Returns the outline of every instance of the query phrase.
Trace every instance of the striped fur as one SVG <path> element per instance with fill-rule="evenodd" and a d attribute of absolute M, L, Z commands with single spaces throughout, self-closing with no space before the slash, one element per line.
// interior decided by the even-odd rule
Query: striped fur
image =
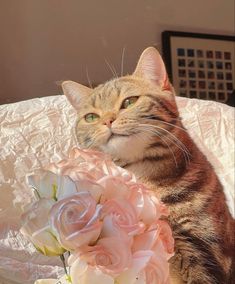
<path fill-rule="evenodd" d="M 94 148 L 109 153 L 118 164 L 135 173 L 137 177 L 151 189 L 155 191 L 157 196 L 167 205 L 170 211 L 169 221 L 173 230 L 175 241 L 175 256 L 170 260 L 171 266 L 171 283 L 209 284 L 232 284 L 235 280 L 232 270 L 232 260 L 234 256 L 234 221 L 227 207 L 222 186 L 211 165 L 192 140 L 181 122 L 175 101 L 173 88 L 169 88 L 165 90 L 161 87 L 151 83 L 144 78 L 135 75 L 118 78 L 99 86 L 92 91 L 90 95 L 82 98 L 77 106 L 78 114 L 78 121 L 76 130 L 79 144 L 85 148 Z M 138 99 L 134 106 L 124 110 L 120 108 L 124 99 L 136 95 Z M 84 120 L 84 114 L 94 112 L 100 115 L 99 121 L 87 124 Z M 113 121 L 111 131 L 104 123 L 108 116 Z"/>

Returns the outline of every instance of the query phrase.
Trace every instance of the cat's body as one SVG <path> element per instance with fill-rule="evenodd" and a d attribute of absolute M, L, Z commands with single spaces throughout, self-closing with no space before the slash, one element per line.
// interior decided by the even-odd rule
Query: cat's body
<path fill-rule="evenodd" d="M 231 267 L 234 254 L 233 246 L 234 240 L 233 229 L 234 231 L 234 225 L 227 207 L 222 187 L 210 164 L 205 157 L 187 135 L 178 129 L 172 129 L 168 129 L 174 134 L 190 149 L 190 154 L 189 161 L 185 161 L 185 157 L 178 158 L 178 168 L 175 167 L 172 161 L 172 157 L 168 155 L 164 160 L 158 158 L 157 153 L 152 153 L 148 156 L 147 152 L 143 162 L 127 164 L 125 168 L 135 173 L 137 177 L 151 189 L 155 191 L 158 197 L 166 204 L 170 211 L 169 221 L 174 233 L 176 251 L 175 255 L 171 260 L 171 269 L 172 277 L 175 281 L 171 283 L 232 283 Z M 178 135 L 174 133 L 178 131 Z M 166 148 L 165 144 L 162 148 Z"/>
<path fill-rule="evenodd" d="M 170 211 L 169 221 L 173 230 L 176 245 L 175 255 L 171 260 L 171 283 L 232 284 L 232 260 L 234 256 L 234 222 L 226 205 L 225 196 L 221 185 L 211 165 L 193 142 L 181 123 L 175 101 L 174 92 L 168 81 L 163 63 L 159 55 L 152 47 L 145 51 L 141 57 L 134 75 L 116 79 L 92 90 L 73 82 L 65 82 L 63 86 L 64 92 L 78 112 L 77 134 L 79 143 L 82 147 L 94 148 L 109 153 L 116 163 L 133 172 L 144 183 L 151 189 L 155 191 L 157 196 L 167 205 Z"/>

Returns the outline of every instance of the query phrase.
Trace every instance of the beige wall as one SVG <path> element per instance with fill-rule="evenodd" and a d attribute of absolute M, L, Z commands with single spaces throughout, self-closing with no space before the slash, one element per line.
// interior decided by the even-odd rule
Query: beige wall
<path fill-rule="evenodd" d="M 114 64 L 118 72 L 120 71 L 121 55 L 123 47 L 126 47 L 124 66 L 125 73 L 132 72 L 140 52 L 147 46 L 158 44 L 160 49 L 160 39 L 161 31 L 169 29 L 174 30 L 215 33 L 232 35 L 234 31 L 234 0 L 101 0 L 0 0 L 0 103 L 7 103 L 35 97 L 58 94 L 60 90 L 54 82 L 66 79 L 71 79 L 87 84 L 86 73 L 86 67 L 88 68 L 91 80 L 96 83 L 103 82 L 112 76 L 104 61 L 104 57 Z"/>

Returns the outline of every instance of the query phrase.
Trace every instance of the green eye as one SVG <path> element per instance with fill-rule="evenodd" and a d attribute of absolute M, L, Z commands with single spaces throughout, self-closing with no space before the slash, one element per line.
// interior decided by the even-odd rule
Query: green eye
<path fill-rule="evenodd" d="M 126 99 L 125 99 L 122 104 L 121 108 L 124 109 L 126 109 L 130 107 L 135 104 L 135 103 L 138 99 L 138 97 L 130 97 Z"/>
<path fill-rule="evenodd" d="M 99 115 L 98 115 L 94 113 L 88 113 L 90 114 L 86 114 L 84 118 L 85 118 L 85 121 L 89 123 L 97 121 L 99 119 Z"/>

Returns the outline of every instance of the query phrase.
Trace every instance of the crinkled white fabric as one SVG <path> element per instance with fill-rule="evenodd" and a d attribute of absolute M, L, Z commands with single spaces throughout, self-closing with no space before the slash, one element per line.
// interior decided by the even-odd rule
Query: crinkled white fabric
<path fill-rule="evenodd" d="M 66 157 L 70 148 L 76 145 L 76 140 L 73 127 L 76 119 L 76 113 L 69 104 L 64 96 L 53 96 L 0 106 L 0 284 L 21 283 L 28 284 L 39 278 L 55 278 L 63 272 L 58 259 L 45 257 L 36 252 L 32 245 L 27 242 L 19 232 L 20 201 L 27 202 L 30 198 L 25 180 L 27 174 L 53 161 Z M 194 99 L 177 98 L 177 103 L 185 125 L 195 141 L 214 166 L 217 173 L 224 186 L 229 207 L 232 212 L 234 193 L 234 109 L 225 105 L 209 101 L 202 101 Z M 17 197 L 13 205 L 14 197 L 13 190 Z"/>

